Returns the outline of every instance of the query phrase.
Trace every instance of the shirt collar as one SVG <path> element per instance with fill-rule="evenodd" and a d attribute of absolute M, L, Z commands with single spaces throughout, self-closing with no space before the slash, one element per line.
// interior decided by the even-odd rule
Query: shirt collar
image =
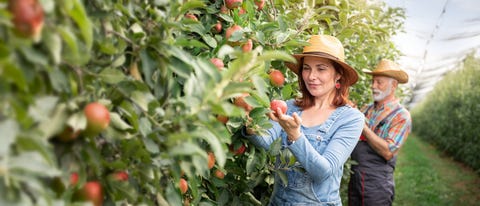
<path fill-rule="evenodd" d="M 381 105 L 376 102 L 374 104 L 374 110 L 381 110 L 385 108 L 392 108 L 394 106 L 399 104 L 399 99 L 395 98 L 394 98 L 390 100 L 385 102 Z"/>

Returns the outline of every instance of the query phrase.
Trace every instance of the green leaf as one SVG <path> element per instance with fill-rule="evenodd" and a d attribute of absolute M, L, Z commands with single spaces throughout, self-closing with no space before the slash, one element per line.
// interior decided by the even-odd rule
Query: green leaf
<path fill-rule="evenodd" d="M 131 97 L 130 97 L 133 101 L 138 106 L 144 111 L 148 111 L 148 105 L 151 101 L 155 100 L 154 96 L 151 93 L 147 92 L 145 92 L 135 91 L 131 93 Z"/>
<path fill-rule="evenodd" d="M 279 154 L 280 154 L 281 149 L 282 147 L 282 143 L 281 138 L 277 138 L 270 146 L 269 151 L 270 155 L 275 156 Z"/>
<path fill-rule="evenodd" d="M 246 171 L 247 175 L 249 175 L 254 171 L 257 161 L 255 152 L 255 148 L 253 147 L 251 147 L 249 153 L 249 155 L 247 159 L 246 166 Z"/>
<path fill-rule="evenodd" d="M 28 85 L 24 75 L 23 70 L 17 67 L 12 64 L 8 63 L 7 63 L 2 66 L 4 66 L 3 70 L 1 74 L 3 78 L 5 78 L 10 81 L 14 83 L 21 91 L 28 91 Z"/>
<path fill-rule="evenodd" d="M 226 159 L 225 152 L 223 151 L 221 142 L 219 141 L 219 137 L 216 137 L 213 132 L 212 134 L 213 129 L 208 126 L 205 125 L 205 127 L 198 128 L 194 133 L 194 135 L 200 138 L 205 140 L 207 142 L 214 153 L 219 166 L 223 167 L 226 161 Z"/>
<path fill-rule="evenodd" d="M 204 41 L 212 48 L 216 48 L 217 46 L 217 41 L 212 37 L 208 35 L 203 35 L 201 36 Z"/>
<path fill-rule="evenodd" d="M 110 117 L 112 126 L 120 130 L 124 130 L 131 129 L 132 127 L 132 126 L 128 124 L 121 118 L 119 114 L 114 112 L 110 112 Z"/>
<path fill-rule="evenodd" d="M 86 44 L 87 49 L 88 51 L 92 47 L 93 39 L 93 33 L 92 24 L 86 12 L 82 2 L 80 1 L 82 0 L 74 0 L 73 3 L 74 3 L 74 7 L 68 13 L 72 19 L 76 22 L 77 26 L 79 27 L 83 38 Z"/>
<path fill-rule="evenodd" d="M 287 52 L 279 51 L 265 51 L 262 55 L 258 57 L 258 60 L 261 61 L 276 60 L 290 62 L 296 62 L 296 59 L 291 56 L 292 55 L 285 53 Z"/>
<path fill-rule="evenodd" d="M 5 157 L 9 154 L 10 146 L 13 142 L 14 142 L 18 132 L 19 132 L 19 128 L 18 124 L 14 121 L 9 119 L 10 120 L 1 121 L 0 124 L 0 131 L 2 131 L 2 137 L 0 141 L 1 142 L 0 147 L 0 157 Z"/>
<path fill-rule="evenodd" d="M 69 87 L 70 89 L 70 86 L 68 78 L 60 69 L 55 68 L 51 70 L 53 71 L 48 72 L 48 75 L 52 86 L 55 91 L 60 92 L 65 92 L 69 93 L 70 92 Z"/>
<path fill-rule="evenodd" d="M 62 38 L 66 43 L 68 46 L 71 56 L 72 57 L 65 57 L 72 60 L 75 65 L 80 63 L 80 57 L 79 50 L 76 39 L 74 34 L 70 29 L 70 28 L 64 26 L 60 26 L 59 25 L 58 30 Z"/>
<path fill-rule="evenodd" d="M 28 112 L 31 117 L 36 121 L 38 122 L 47 120 L 55 107 L 58 100 L 58 97 L 52 96 L 43 96 L 45 97 L 40 97 L 36 98 L 35 103 L 29 107 Z"/>
<path fill-rule="evenodd" d="M 57 106 L 53 112 L 53 113 L 48 115 L 49 118 L 47 119 L 42 120 L 40 124 L 38 126 L 39 130 L 42 131 L 43 138 L 49 138 L 56 134 L 64 130 L 64 123 L 66 122 L 67 118 L 67 107 L 66 105 L 62 103 Z"/>
<path fill-rule="evenodd" d="M 62 173 L 57 168 L 49 164 L 43 159 L 41 155 L 36 152 L 25 152 L 21 153 L 17 156 L 10 157 L 8 162 L 8 166 L 13 173 L 30 172 L 41 176 L 48 177 L 53 177 L 58 176 Z"/>
<path fill-rule="evenodd" d="M 45 39 L 45 44 L 47 47 L 49 51 L 52 58 L 54 64 L 59 64 L 61 61 L 62 44 L 62 40 L 58 33 L 50 32 L 46 32 Z"/>
<path fill-rule="evenodd" d="M 280 178 L 280 179 L 284 185 L 288 185 L 288 178 L 285 172 L 281 170 L 277 170 L 276 172 L 277 174 Z"/>
<path fill-rule="evenodd" d="M 145 146 L 146 150 L 152 154 L 158 154 L 160 150 L 159 151 L 159 146 L 152 140 L 148 138 L 142 138 L 142 140 Z"/>
<path fill-rule="evenodd" d="M 141 118 L 139 122 L 139 130 L 143 137 L 147 137 L 152 131 L 152 126 L 150 122 L 149 122 L 147 118 Z"/>
<path fill-rule="evenodd" d="M 264 79 L 257 75 L 253 75 L 251 79 L 255 87 L 257 92 L 256 93 L 258 98 L 263 106 L 269 106 L 270 99 L 269 98 L 267 94 L 268 94 L 267 86 L 268 86 Z"/>
<path fill-rule="evenodd" d="M 106 82 L 110 84 L 116 84 L 126 79 L 126 77 L 124 74 L 124 73 L 117 69 L 111 68 L 107 68 L 100 72 L 98 76 L 105 82 Z"/>
<path fill-rule="evenodd" d="M 183 142 L 173 147 L 169 148 L 169 154 L 172 156 L 188 156 L 199 155 L 203 158 L 207 159 L 208 157 L 207 153 L 196 144 L 191 142 Z"/>
<path fill-rule="evenodd" d="M 85 130 L 83 129 L 85 129 L 87 125 L 87 121 L 84 113 L 83 110 L 78 112 L 77 112 L 69 117 L 67 121 L 67 125 L 71 127 L 73 131 Z"/>
<path fill-rule="evenodd" d="M 180 46 L 189 47 L 204 48 L 208 48 L 208 46 L 202 42 L 194 39 L 178 38 L 180 39 L 176 39 L 175 44 L 175 45 Z"/>
<path fill-rule="evenodd" d="M 204 3 L 204 2 L 197 0 L 192 0 L 185 2 L 180 8 L 180 14 L 183 14 L 190 10 L 198 8 L 202 8 L 206 7 Z"/>
<path fill-rule="evenodd" d="M 43 52 L 39 50 L 37 50 L 31 47 L 20 47 L 21 51 L 26 58 L 29 62 L 35 65 L 40 65 L 45 66 L 49 64 L 47 55 Z"/>

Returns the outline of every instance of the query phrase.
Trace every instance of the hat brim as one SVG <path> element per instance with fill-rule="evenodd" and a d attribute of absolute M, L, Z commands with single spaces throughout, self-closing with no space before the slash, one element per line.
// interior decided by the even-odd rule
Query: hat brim
<path fill-rule="evenodd" d="M 358 74 L 355 69 L 354 69 L 349 65 L 335 57 L 331 55 L 325 53 L 319 52 L 315 52 L 313 53 L 308 53 L 296 54 L 292 55 L 296 60 L 297 63 L 287 62 L 285 64 L 288 68 L 298 75 L 300 75 L 299 73 L 300 69 L 300 65 L 298 65 L 302 62 L 302 58 L 308 56 L 318 57 L 328 59 L 333 61 L 337 63 L 343 68 L 344 72 L 345 83 L 349 86 L 350 86 L 356 83 L 358 79 Z"/>
<path fill-rule="evenodd" d="M 402 84 L 408 82 L 408 76 L 404 71 L 394 70 L 390 70 L 374 71 L 376 72 L 367 69 L 363 69 L 362 71 L 367 74 L 372 75 L 381 76 L 385 76 L 393 78 L 397 80 L 399 84 L 400 83 Z"/>

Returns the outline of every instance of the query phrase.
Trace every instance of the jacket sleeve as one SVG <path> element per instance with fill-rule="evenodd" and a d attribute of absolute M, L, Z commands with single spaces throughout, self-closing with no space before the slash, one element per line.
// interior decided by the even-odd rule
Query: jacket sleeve
<path fill-rule="evenodd" d="M 304 134 L 294 143 L 288 147 L 292 152 L 296 156 L 297 160 L 314 179 L 316 181 L 320 182 L 325 180 L 329 177 L 334 174 L 336 170 L 340 169 L 349 157 L 357 143 L 363 127 L 364 121 L 364 117 L 362 113 L 355 109 L 355 112 L 348 115 L 343 114 L 340 118 L 346 118 L 349 120 L 338 126 L 326 148 L 323 154 L 320 154 L 310 143 L 306 138 Z"/>

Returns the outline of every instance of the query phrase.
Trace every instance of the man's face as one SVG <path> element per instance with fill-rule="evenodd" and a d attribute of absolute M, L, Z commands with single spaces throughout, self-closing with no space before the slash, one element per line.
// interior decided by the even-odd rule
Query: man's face
<path fill-rule="evenodd" d="M 373 98 L 375 102 L 378 102 L 383 100 L 392 93 L 394 85 L 393 83 L 394 81 L 392 78 L 383 76 L 373 76 L 372 81 L 372 88 Z"/>

